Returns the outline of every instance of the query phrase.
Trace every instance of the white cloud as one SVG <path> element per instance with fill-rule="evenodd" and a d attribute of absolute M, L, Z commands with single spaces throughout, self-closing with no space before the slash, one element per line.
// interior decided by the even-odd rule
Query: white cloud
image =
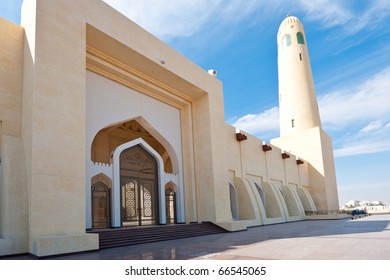
<path fill-rule="evenodd" d="M 213 29 L 218 29 L 224 31 L 234 27 L 236 23 L 252 15 L 251 21 L 261 21 L 265 24 L 274 17 L 280 18 L 280 11 L 291 8 L 283 1 L 279 0 L 267 1 L 249 0 L 245 1 L 199 0 L 171 0 L 167 1 L 155 0 L 103 0 L 116 9 L 159 38 L 168 41 L 177 37 L 188 37 L 200 31 L 209 31 Z M 324 0 L 309 1 L 300 0 L 292 6 L 305 14 L 305 20 L 320 22 L 322 27 L 327 28 L 341 27 L 339 31 L 343 35 L 355 34 L 365 28 L 375 27 L 380 22 L 388 19 L 390 12 L 390 2 L 387 0 L 367 1 L 365 8 L 358 11 L 355 6 L 359 6 L 344 1 Z"/>
<path fill-rule="evenodd" d="M 224 31 L 229 26 L 231 27 L 245 18 L 250 14 L 259 13 L 259 15 L 269 12 L 268 15 L 272 15 L 273 10 L 281 5 L 281 1 L 273 1 L 271 3 L 254 0 L 242 1 L 227 1 L 217 0 L 213 1 L 201 0 L 171 0 L 167 1 L 153 0 L 134 0 L 130 1 L 120 0 L 103 0 L 107 3 L 159 38 L 168 41 L 177 37 L 188 37 L 202 30 L 210 31 L 216 28 Z"/>
<path fill-rule="evenodd" d="M 345 146 L 334 150 L 334 155 L 337 159 L 337 157 L 342 157 L 354 155 L 371 154 L 380 152 L 389 151 L 390 149 L 390 145 L 388 139 L 387 140 L 382 138 L 379 139 L 375 138 L 368 138 L 370 139 L 361 140 L 346 144 Z"/>
<path fill-rule="evenodd" d="M 358 122 L 362 122 L 366 123 L 373 120 L 385 120 L 390 119 L 390 101 L 388 88 L 390 88 L 390 67 L 383 70 L 364 82 L 352 88 L 344 89 L 339 91 L 326 94 L 319 98 L 319 105 L 322 122 L 324 126 L 330 129 L 339 129 L 344 128 L 352 123 Z"/>
<path fill-rule="evenodd" d="M 172 37 L 189 36 L 198 31 L 198 30 L 207 20 L 213 12 L 216 6 L 220 5 L 220 1 L 215 1 L 207 2 L 184 0 L 180 1 L 168 1 L 152 0 L 148 1 L 142 0 L 127 1 L 121 0 L 105 0 L 105 2 L 112 6 L 144 28 L 161 39 L 168 39 Z"/>
<path fill-rule="evenodd" d="M 339 145 L 335 150 L 335 156 L 340 157 L 361 154 L 368 154 L 386 151 L 390 150 L 390 111 L 390 100 L 389 96 L 390 80 L 390 66 L 353 88 L 344 89 L 337 92 L 327 94 L 319 98 L 319 104 L 322 120 L 325 130 L 333 131 L 340 138 L 336 140 Z"/>
<path fill-rule="evenodd" d="M 369 4 L 368 8 L 364 9 L 363 13 L 354 17 L 354 24 L 349 24 L 346 31 L 350 33 L 356 33 L 364 29 L 368 29 L 369 30 L 376 27 L 378 23 L 379 23 L 383 20 L 387 21 L 390 14 L 390 2 L 387 0 L 379 0 L 373 1 L 368 2 Z M 356 20 L 357 17 L 360 20 Z"/>
<path fill-rule="evenodd" d="M 361 129 L 355 134 L 345 137 L 344 141 L 343 146 L 335 150 L 335 157 L 340 157 L 352 155 L 365 154 L 370 154 L 379 152 L 390 151 L 390 121 L 386 123 L 381 120 L 374 120 L 367 125 Z"/>
<path fill-rule="evenodd" d="M 268 139 L 270 135 L 275 135 L 279 130 L 279 111 L 278 107 L 274 107 L 257 114 L 249 114 L 239 118 L 232 123 L 233 126 L 241 130 L 265 139 L 266 138 Z"/>
<path fill-rule="evenodd" d="M 339 28 L 339 38 L 356 34 L 364 29 L 370 30 L 376 27 L 380 22 L 388 20 L 390 13 L 390 2 L 387 0 L 368 1 L 362 4 L 365 5 L 362 9 L 360 4 L 349 3 L 345 1 L 322 0 L 312 1 L 300 0 L 298 3 L 305 13 L 305 19 L 312 21 L 319 21 L 323 28 Z"/>
<path fill-rule="evenodd" d="M 366 126 L 359 131 L 358 135 L 364 135 L 362 136 L 369 134 L 375 133 L 379 130 L 387 127 L 387 125 L 390 125 L 390 123 L 386 125 L 381 120 L 374 120 L 376 121 L 372 121 Z"/>
<path fill-rule="evenodd" d="M 316 21 L 320 21 L 324 28 L 329 28 L 342 25 L 348 22 L 354 15 L 348 9 L 343 6 L 341 1 L 323 0 L 312 1 L 300 0 L 299 3 L 303 10 L 305 11 L 307 20 Z"/>

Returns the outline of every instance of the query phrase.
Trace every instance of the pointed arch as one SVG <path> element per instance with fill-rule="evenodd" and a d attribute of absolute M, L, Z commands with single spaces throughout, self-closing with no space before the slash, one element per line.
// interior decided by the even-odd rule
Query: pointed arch
<path fill-rule="evenodd" d="M 103 173 L 101 173 L 94 175 L 91 179 L 91 186 L 99 182 L 100 182 L 104 183 L 110 190 L 112 187 L 112 180 L 107 175 Z"/>
<path fill-rule="evenodd" d="M 177 186 L 171 181 L 165 185 L 165 190 L 166 210 L 166 218 L 167 224 L 172 224 L 177 223 Z"/>
<path fill-rule="evenodd" d="M 93 138 L 91 146 L 91 161 L 107 164 L 112 164 L 112 153 L 117 147 L 123 144 L 134 140 L 138 138 L 141 138 L 158 152 L 163 160 L 164 164 L 164 172 L 178 174 L 179 172 L 179 160 L 173 147 L 144 117 L 140 116 L 137 117 L 120 121 L 106 126 L 98 131 Z"/>
<path fill-rule="evenodd" d="M 120 160 L 119 164 L 120 170 L 121 221 L 122 226 L 159 224 L 158 197 L 158 190 L 157 161 L 149 152 L 140 145 L 136 145 L 122 151 L 120 154 Z"/>
<path fill-rule="evenodd" d="M 92 228 L 106 228 L 110 227 L 110 223 L 111 219 L 110 215 L 111 203 L 111 194 L 112 182 L 110 178 L 102 173 L 95 175 L 91 180 L 91 197 L 92 197 L 91 201 L 92 205 L 91 204 L 92 212 Z"/>
<path fill-rule="evenodd" d="M 162 184 L 162 180 L 164 177 L 164 170 L 163 168 L 164 164 L 161 156 L 147 143 L 141 138 L 139 138 L 132 141 L 123 144 L 119 146 L 114 150 L 112 159 L 114 163 L 119 163 L 121 153 L 125 150 L 134 146 L 139 145 L 145 150 L 156 160 L 157 164 L 157 174 L 158 178 L 157 182 L 158 194 L 158 208 L 159 216 L 158 220 L 160 224 L 166 224 L 165 207 L 165 194 L 164 185 Z M 112 197 L 113 205 L 114 205 L 113 210 L 112 218 L 114 223 L 117 228 L 121 226 L 120 212 L 121 214 L 120 205 L 120 200 L 121 202 L 120 193 L 121 180 L 120 171 L 120 164 L 113 164 L 113 184 L 114 188 Z"/>
<path fill-rule="evenodd" d="M 284 185 L 282 185 L 282 188 L 283 198 L 287 208 L 288 214 L 290 216 L 300 216 L 301 214 L 299 210 L 299 206 L 295 197 L 294 196 L 293 191 L 290 186 Z"/>
<path fill-rule="evenodd" d="M 263 189 L 257 181 L 254 181 L 254 184 L 256 188 L 265 209 L 267 208 L 266 201 L 266 197 Z"/>
<path fill-rule="evenodd" d="M 309 192 L 306 187 L 302 186 L 302 187 L 297 188 L 297 192 L 301 201 L 302 205 L 304 209 L 305 213 L 313 213 L 317 211 L 316 207 L 312 198 Z"/>
<path fill-rule="evenodd" d="M 229 186 L 230 202 L 232 218 L 234 220 L 238 220 L 239 218 L 238 207 L 238 203 L 237 190 L 233 183 L 229 182 Z"/>
<path fill-rule="evenodd" d="M 266 215 L 267 218 L 284 218 L 279 199 L 277 192 L 281 192 L 280 191 L 276 186 L 275 188 L 272 184 L 265 182 L 264 181 L 261 185 L 263 190 L 265 194 L 265 197 L 267 204 L 265 205 Z"/>
<path fill-rule="evenodd" d="M 282 47 L 283 49 L 286 48 L 291 45 L 291 36 L 288 34 L 286 34 L 282 39 Z"/>

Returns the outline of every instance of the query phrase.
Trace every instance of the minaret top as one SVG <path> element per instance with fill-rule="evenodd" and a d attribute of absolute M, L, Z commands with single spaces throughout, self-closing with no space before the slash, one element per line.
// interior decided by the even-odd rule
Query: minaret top
<path fill-rule="evenodd" d="M 286 18 L 284 19 L 280 25 L 279 30 L 283 27 L 287 25 L 290 25 L 301 21 L 297 18 L 298 17 L 292 16 L 288 14 Z"/>

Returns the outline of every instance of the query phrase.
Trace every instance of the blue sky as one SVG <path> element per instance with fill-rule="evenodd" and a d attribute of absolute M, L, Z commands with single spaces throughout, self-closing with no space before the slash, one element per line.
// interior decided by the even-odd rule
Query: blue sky
<path fill-rule="evenodd" d="M 248 0 L 225 1 L 191 0 L 106 0 L 106 2 L 206 70 L 216 69 L 224 87 L 225 117 L 227 122 L 266 141 L 279 136 L 276 34 L 280 24 L 287 14 L 297 16 L 304 24 L 323 127 L 333 140 L 340 205 L 350 200 L 382 200 L 390 205 L 390 0 L 314 0 L 310 1 L 300 0 L 292 1 L 276 0 L 270 1 Z M 0 16 L 16 23 L 20 23 L 20 0 L 0 0 Z"/>

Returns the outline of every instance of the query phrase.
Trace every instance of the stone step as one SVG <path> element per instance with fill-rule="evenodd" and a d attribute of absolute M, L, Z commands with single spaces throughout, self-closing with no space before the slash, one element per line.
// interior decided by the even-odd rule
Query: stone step
<path fill-rule="evenodd" d="M 91 233 L 99 233 L 99 249 L 140 244 L 162 241 L 185 238 L 228 232 L 226 230 L 214 224 L 207 222 L 198 224 L 187 224 L 165 225 L 154 226 L 131 227 L 116 229 L 96 229 L 87 231 Z"/>

